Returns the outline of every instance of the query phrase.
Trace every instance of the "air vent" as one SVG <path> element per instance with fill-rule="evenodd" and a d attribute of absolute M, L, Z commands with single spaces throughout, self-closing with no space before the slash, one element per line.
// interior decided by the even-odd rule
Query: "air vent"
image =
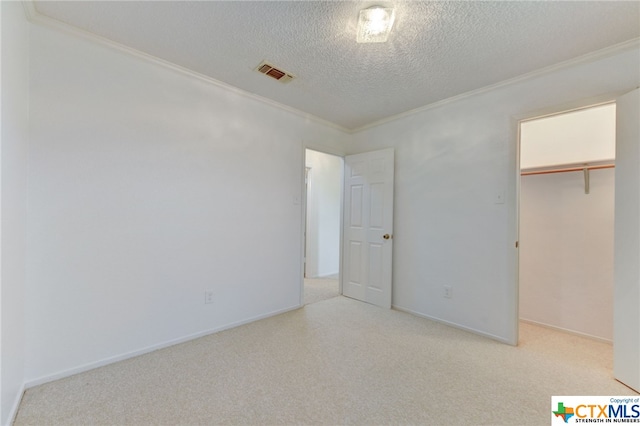
<path fill-rule="evenodd" d="M 295 76 L 283 70 L 277 68 L 267 62 L 263 62 L 255 69 L 259 72 L 277 80 L 284 83 L 291 81 Z"/>

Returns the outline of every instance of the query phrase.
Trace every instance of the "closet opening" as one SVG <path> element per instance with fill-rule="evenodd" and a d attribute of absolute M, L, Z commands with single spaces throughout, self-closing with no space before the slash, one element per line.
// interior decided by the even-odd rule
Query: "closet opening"
<path fill-rule="evenodd" d="M 616 103 L 607 103 L 520 122 L 519 259 L 519 316 L 521 323 L 537 325 L 587 337 L 609 343 L 613 343 L 614 269 L 614 216 L 616 113 Z"/>
<path fill-rule="evenodd" d="M 340 295 L 340 258 L 342 203 L 342 186 L 344 162 L 342 157 L 317 151 L 305 149 L 305 208 L 304 225 L 303 304 L 309 304 Z"/>

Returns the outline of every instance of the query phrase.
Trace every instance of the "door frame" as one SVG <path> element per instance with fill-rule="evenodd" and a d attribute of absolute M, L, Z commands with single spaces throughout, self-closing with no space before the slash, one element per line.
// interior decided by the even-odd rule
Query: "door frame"
<path fill-rule="evenodd" d="M 302 174 L 301 183 L 302 192 L 301 225 L 300 276 L 300 296 L 299 303 L 300 307 L 304 306 L 304 283 L 305 275 L 304 271 L 305 265 L 306 239 L 307 201 L 307 187 L 305 181 L 306 167 L 306 151 L 311 150 L 325 154 L 334 156 L 342 159 L 342 166 L 340 172 L 340 227 L 338 255 L 339 263 L 339 271 L 338 275 L 339 287 L 339 295 L 342 295 L 343 253 L 342 246 L 344 229 L 344 185 L 345 153 L 331 150 L 325 147 L 320 147 L 314 144 L 302 143 L 302 150 L 301 173 Z"/>
<path fill-rule="evenodd" d="M 512 167 L 513 172 L 510 191 L 514 196 L 510 204 L 511 216 L 509 223 L 508 241 L 513 241 L 512 251 L 513 256 L 509 263 L 511 267 L 510 273 L 513 285 L 511 297 L 512 301 L 511 312 L 512 316 L 511 333 L 508 343 L 514 346 L 518 346 L 519 338 L 519 302 L 520 298 L 519 291 L 520 286 L 519 275 L 520 252 L 518 247 L 520 226 L 520 172 L 520 124 L 523 122 L 598 106 L 615 102 L 618 97 L 629 91 L 625 90 L 588 98 L 580 99 L 567 103 L 552 106 L 511 117 L 511 129 L 512 139 L 515 143 Z"/>
<path fill-rule="evenodd" d="M 308 204 L 307 200 L 310 184 L 312 167 L 306 167 L 306 161 L 305 162 L 305 166 L 303 186 L 303 194 L 302 199 L 304 204 L 303 229 L 303 279 L 306 278 L 307 268 L 307 232 L 309 227 L 307 210 Z M 304 154 L 306 155 L 306 149 Z"/>

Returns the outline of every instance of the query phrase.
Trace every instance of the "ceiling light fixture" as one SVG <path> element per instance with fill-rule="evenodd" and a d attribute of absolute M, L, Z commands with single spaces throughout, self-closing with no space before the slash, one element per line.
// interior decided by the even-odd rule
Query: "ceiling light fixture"
<path fill-rule="evenodd" d="M 377 43 L 386 42 L 394 22 L 395 16 L 395 12 L 393 8 L 386 8 L 379 6 L 374 6 L 369 8 L 361 10 L 359 14 L 357 38 L 357 43 Z"/>

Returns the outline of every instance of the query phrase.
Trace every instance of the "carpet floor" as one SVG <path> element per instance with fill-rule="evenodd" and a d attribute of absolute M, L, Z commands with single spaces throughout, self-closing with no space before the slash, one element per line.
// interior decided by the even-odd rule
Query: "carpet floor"
<path fill-rule="evenodd" d="M 532 425 L 550 424 L 552 395 L 630 395 L 635 393 L 612 378 L 612 348 L 607 344 L 522 323 L 520 346 L 513 347 L 438 323 L 393 310 L 386 310 L 340 296 L 314 303 L 297 310 L 103 367 L 27 390 L 17 416 L 15 425 L 181 425 L 244 424 L 277 425 L 315 424 Z"/>
<path fill-rule="evenodd" d="M 314 303 L 331 298 L 339 296 L 339 282 L 337 277 L 329 277 L 325 278 L 304 278 L 304 304 L 309 304 Z"/>

